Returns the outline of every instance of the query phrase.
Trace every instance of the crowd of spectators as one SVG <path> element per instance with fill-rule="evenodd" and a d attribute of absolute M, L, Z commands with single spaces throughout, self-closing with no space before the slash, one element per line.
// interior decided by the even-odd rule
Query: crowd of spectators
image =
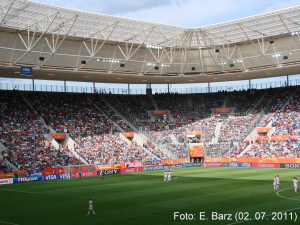
<path fill-rule="evenodd" d="M 1 110 L 0 117 L 0 141 L 5 145 L 8 150 L 4 152 L 5 158 L 15 165 L 19 169 L 36 169 L 59 165 L 65 165 L 75 163 L 77 163 L 73 155 L 67 152 L 54 148 L 49 141 L 45 138 L 44 134 L 49 133 L 49 129 L 43 123 L 30 107 L 24 100 L 18 91 L 1 91 L 0 98 Z"/>
<path fill-rule="evenodd" d="M 235 113 L 239 113 L 243 114 L 244 113 L 248 113 L 255 105 L 262 96 L 264 94 L 265 90 L 249 90 L 245 91 L 233 92 L 227 94 L 228 96 L 227 106 L 225 107 L 235 107 Z"/>
<path fill-rule="evenodd" d="M 133 143 L 130 145 L 115 134 L 105 134 L 103 135 L 95 135 L 87 136 L 83 137 L 80 146 L 75 148 L 78 153 L 86 160 L 91 164 L 105 165 L 113 163 L 123 163 L 134 162 L 151 161 L 163 155 L 159 151 L 153 150 L 154 153 L 152 153 L 142 146 Z"/>
<path fill-rule="evenodd" d="M 255 114 L 249 114 L 251 115 L 240 117 L 231 117 L 224 119 L 224 121 L 221 127 L 220 133 L 218 138 L 219 142 L 230 141 L 239 142 L 245 139 L 251 130 L 255 128 L 255 124 L 260 120 L 259 114 L 253 115 Z"/>
<path fill-rule="evenodd" d="M 241 158 L 300 158 L 300 139 L 295 139 L 279 140 L 273 139 L 269 141 L 257 141 L 252 145 L 251 145 L 249 150 L 242 155 Z"/>

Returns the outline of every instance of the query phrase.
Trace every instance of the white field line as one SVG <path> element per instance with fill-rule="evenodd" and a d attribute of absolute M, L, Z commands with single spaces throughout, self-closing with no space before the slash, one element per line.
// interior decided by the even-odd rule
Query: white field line
<path fill-rule="evenodd" d="M 19 224 L 9 223 L 11 222 L 0 221 L 0 223 L 2 223 L 14 225 L 18 225 Z"/>
<path fill-rule="evenodd" d="M 278 196 L 283 198 L 291 200 L 300 201 L 299 199 L 288 198 L 283 196 L 279 194 L 279 192 L 290 189 L 294 189 L 292 188 L 286 188 L 288 189 L 283 189 L 275 193 L 278 195 Z"/>
<path fill-rule="evenodd" d="M 292 188 L 286 188 L 288 189 L 283 189 L 279 191 L 276 192 L 276 194 L 280 197 L 287 199 L 292 200 L 300 201 L 300 200 L 296 199 L 290 198 L 285 197 L 279 194 L 279 192 L 290 189 L 294 189 Z M 252 218 L 248 220 L 245 220 L 229 224 L 227 225 L 232 225 L 241 223 L 251 221 L 256 221 L 256 219 L 254 218 Z M 284 212 L 294 211 L 295 210 L 300 209 L 300 207 L 296 208 L 283 211 L 279 211 L 283 213 Z M 268 217 L 274 215 L 273 213 L 271 214 L 266 215 L 263 217 Z M 259 219 L 258 221 L 260 221 Z"/>
<path fill-rule="evenodd" d="M 87 186 L 72 188 L 61 189 L 45 191 L 37 192 L 31 192 L 15 190 L 4 189 L 0 189 L 0 191 L 9 191 L 18 192 L 34 194 L 43 193 L 59 191 L 68 190 L 72 190 L 85 188 L 94 187 L 103 186 L 114 185 L 118 185 L 135 184 L 141 184 L 152 183 L 163 182 L 163 178 L 161 179 L 154 179 L 157 180 L 161 180 L 159 181 L 143 181 L 127 182 L 119 183 L 109 184 L 105 184 L 97 185 Z"/>

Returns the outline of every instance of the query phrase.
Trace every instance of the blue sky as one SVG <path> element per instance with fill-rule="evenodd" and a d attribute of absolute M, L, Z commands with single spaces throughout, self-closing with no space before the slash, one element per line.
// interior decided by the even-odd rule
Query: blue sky
<path fill-rule="evenodd" d="M 237 19 L 267 12 L 293 6 L 300 5 L 300 0 L 215 0 L 131 0 L 124 1 L 120 0 L 108 0 L 110 1 L 99 0 L 36 0 L 39 2 L 63 7 L 92 12 L 112 15 L 154 22 L 189 27 L 199 27 L 216 23 Z M 176 84 L 172 87 L 188 87 L 199 86 L 199 84 Z M 211 84 L 212 86 L 233 85 L 242 82 L 228 82 L 224 83 Z M 139 85 L 132 85 L 132 88 L 145 88 L 144 84 Z M 14 82 L 10 79 L 0 79 L 1 82 Z M 253 81 L 253 83 L 269 82 L 270 79 L 259 81 Z M 152 87 L 164 87 L 167 85 L 152 85 Z M 122 85 L 117 85 L 117 87 L 122 87 L 127 88 L 127 84 Z M 287 78 L 275 78 L 279 81 L 283 81 Z M 29 83 L 32 81 L 26 81 L 18 80 L 18 82 Z M 291 76 L 291 78 L 296 78 L 300 79 L 300 76 Z M 44 81 L 36 81 L 36 83 L 44 83 Z M 244 81 L 243 83 L 248 83 L 248 81 Z"/>

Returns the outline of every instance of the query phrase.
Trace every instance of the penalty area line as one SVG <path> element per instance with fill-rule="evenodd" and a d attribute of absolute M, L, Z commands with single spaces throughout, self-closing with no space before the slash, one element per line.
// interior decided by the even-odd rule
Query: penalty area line
<path fill-rule="evenodd" d="M 17 224 L 3 221 L 0 221 L 0 223 L 2 223 L 14 225 L 19 225 Z"/>

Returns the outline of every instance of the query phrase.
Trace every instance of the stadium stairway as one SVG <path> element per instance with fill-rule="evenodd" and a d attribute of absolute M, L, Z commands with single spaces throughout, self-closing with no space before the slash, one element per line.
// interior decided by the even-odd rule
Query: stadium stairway
<path fill-rule="evenodd" d="M 174 121 L 175 120 L 173 116 L 172 115 L 171 111 L 170 110 L 166 110 L 169 122 L 170 121 Z"/>
<path fill-rule="evenodd" d="M 87 97 L 91 103 L 95 106 L 95 108 L 103 114 L 108 118 L 109 118 L 109 119 L 114 125 L 115 126 L 119 128 L 120 131 L 121 129 L 121 132 L 125 132 L 119 125 L 112 120 L 110 118 L 105 112 L 101 110 L 101 109 L 91 98 L 87 96 Z"/>
<path fill-rule="evenodd" d="M 229 99 L 228 96 L 225 96 L 222 106 L 222 108 L 226 108 L 228 100 Z"/>
<path fill-rule="evenodd" d="M 239 158 L 240 157 L 245 153 L 251 148 L 252 144 L 250 143 L 244 150 L 240 152 L 240 154 L 236 157 Z"/>
<path fill-rule="evenodd" d="M 220 132 L 222 124 L 222 122 L 218 122 L 215 129 L 215 136 L 212 140 L 211 142 L 214 143 L 218 143 L 218 139 Z"/>
<path fill-rule="evenodd" d="M 155 120 L 154 116 L 153 115 L 153 110 L 146 110 L 151 120 Z"/>
<path fill-rule="evenodd" d="M 149 96 L 155 109 L 155 110 L 159 110 L 158 106 L 157 105 L 157 104 L 151 94 L 150 96 Z"/>
<path fill-rule="evenodd" d="M 252 112 L 258 105 L 259 104 L 261 103 L 267 94 L 267 91 L 265 91 L 265 92 L 261 97 L 255 104 L 247 113 L 247 115 L 251 114 Z"/>
<path fill-rule="evenodd" d="M 174 134 L 169 134 L 170 139 L 171 137 L 172 143 L 173 144 L 178 145 L 179 143 Z"/>
<path fill-rule="evenodd" d="M 109 103 L 108 102 L 106 99 L 102 98 L 103 102 L 118 115 L 135 133 L 138 133 L 138 129 L 134 126 L 122 115 Z"/>
<path fill-rule="evenodd" d="M 51 133 L 56 133 L 56 132 L 52 127 L 47 124 L 42 116 L 40 116 L 38 112 L 31 103 L 25 96 L 20 90 L 20 93 L 19 91 L 20 95 L 23 99 L 30 107 L 34 112 L 36 114 L 37 114 L 39 118 L 45 126 L 49 129 Z"/>
<path fill-rule="evenodd" d="M 18 170 L 18 168 L 12 163 L 10 161 L 3 158 L 2 151 L 6 151 L 7 152 L 8 150 L 6 146 L 4 146 L 0 141 L 0 154 L 1 152 L 0 156 L 0 160 L 1 158 L 5 163 L 10 165 L 13 169 L 14 170 Z"/>
<path fill-rule="evenodd" d="M 291 94 L 284 104 L 283 105 L 281 109 L 282 111 L 284 109 L 287 104 L 288 104 L 291 99 L 299 89 L 299 88 L 300 87 L 296 88 L 295 89 Z"/>

